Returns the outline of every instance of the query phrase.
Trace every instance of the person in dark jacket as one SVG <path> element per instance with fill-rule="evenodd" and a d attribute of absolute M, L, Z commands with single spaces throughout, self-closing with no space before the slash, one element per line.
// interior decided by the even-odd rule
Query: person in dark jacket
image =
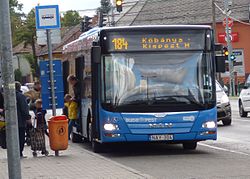
<path fill-rule="evenodd" d="M 0 88 L 0 120 L 3 120 L 4 116 L 4 97 L 2 92 Z"/>
<path fill-rule="evenodd" d="M 1 91 L 1 88 L 0 91 L 0 109 L 4 109 L 4 99 L 3 95 Z"/>
<path fill-rule="evenodd" d="M 6 149 L 7 145 L 6 147 L 6 133 L 5 126 L 4 111 L 4 99 L 3 94 L 0 88 L 0 146 L 4 149 Z"/>
<path fill-rule="evenodd" d="M 21 89 L 21 85 L 19 81 L 18 83 L 16 80 L 15 84 L 16 90 L 16 95 L 17 111 L 18 125 L 19 133 L 19 137 L 20 153 L 20 157 L 23 157 L 23 152 L 25 141 L 25 132 L 27 124 L 27 123 L 31 123 L 31 118 L 29 112 L 29 107 L 27 103 L 26 98 L 22 93 Z"/>

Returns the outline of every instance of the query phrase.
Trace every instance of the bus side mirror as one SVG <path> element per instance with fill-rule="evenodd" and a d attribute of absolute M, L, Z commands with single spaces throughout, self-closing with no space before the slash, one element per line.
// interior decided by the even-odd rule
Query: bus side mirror
<path fill-rule="evenodd" d="M 218 52 L 222 52 L 223 50 L 223 46 L 224 48 L 223 44 L 216 43 L 215 46 L 215 52 L 217 53 Z"/>
<path fill-rule="evenodd" d="M 215 60 L 216 66 L 216 72 L 224 73 L 225 71 L 225 67 L 226 69 L 225 65 L 225 61 L 227 57 L 223 56 L 216 56 L 215 58 L 216 62 Z"/>
<path fill-rule="evenodd" d="M 216 72 L 219 72 L 224 73 L 225 71 L 225 61 L 227 60 L 227 56 L 224 56 L 223 52 L 223 48 L 224 48 L 223 44 L 216 43 L 214 47 L 215 47 L 215 60 L 216 68 Z"/>
<path fill-rule="evenodd" d="M 101 47 L 99 46 L 93 46 L 91 50 L 91 57 L 94 63 L 100 63 L 101 61 Z"/>

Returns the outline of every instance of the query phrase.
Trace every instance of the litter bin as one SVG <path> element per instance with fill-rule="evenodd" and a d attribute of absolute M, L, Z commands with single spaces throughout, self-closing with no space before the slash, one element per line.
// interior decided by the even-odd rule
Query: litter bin
<path fill-rule="evenodd" d="M 48 122 L 49 132 L 49 136 L 50 148 L 53 150 L 57 152 L 60 150 L 66 150 L 68 146 L 68 120 L 66 116 L 62 115 L 60 116 L 54 116 L 50 118 Z"/>

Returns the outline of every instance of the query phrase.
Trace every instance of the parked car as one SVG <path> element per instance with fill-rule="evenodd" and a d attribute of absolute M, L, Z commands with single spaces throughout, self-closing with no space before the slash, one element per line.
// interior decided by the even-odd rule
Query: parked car
<path fill-rule="evenodd" d="M 217 108 L 217 121 L 222 121 L 223 125 L 231 125 L 232 120 L 231 113 L 231 107 L 228 95 L 225 92 L 223 88 L 219 83 L 220 82 L 216 81 L 216 90 Z"/>
<path fill-rule="evenodd" d="M 239 99 L 238 102 L 239 109 L 239 113 L 241 117 L 247 117 L 248 112 L 250 112 L 250 75 L 249 75 L 243 88 L 240 93 Z"/>

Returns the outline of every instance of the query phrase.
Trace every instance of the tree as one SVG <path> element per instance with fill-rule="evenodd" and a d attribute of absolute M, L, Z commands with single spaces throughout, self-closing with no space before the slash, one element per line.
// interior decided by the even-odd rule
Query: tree
<path fill-rule="evenodd" d="M 23 5 L 17 2 L 19 1 L 15 0 L 11 0 L 9 1 L 10 9 L 11 24 L 12 34 L 13 47 L 21 42 L 19 38 L 18 37 L 18 32 L 19 34 L 22 30 L 23 21 L 22 18 L 24 17 L 24 13 L 21 12 L 22 8 Z"/>
<path fill-rule="evenodd" d="M 25 14 L 21 12 L 22 10 L 22 4 L 18 3 L 18 1 L 16 0 L 10 0 L 10 10 L 11 22 L 12 34 L 13 46 L 15 46 L 22 42 L 24 42 L 25 46 L 27 45 L 31 45 L 32 47 L 32 55 L 30 54 L 26 57 L 32 69 L 33 76 L 39 76 L 39 70 L 36 57 L 35 38 L 36 33 L 35 20 L 35 9 L 33 9 L 29 12 L 27 16 L 25 16 Z M 17 78 L 21 75 L 18 70 L 15 73 Z"/>
<path fill-rule="evenodd" d="M 101 7 L 100 7 L 97 9 L 98 13 L 101 9 L 103 13 L 106 14 L 110 11 L 111 7 L 111 5 L 110 0 L 102 0 L 100 1 Z"/>
<path fill-rule="evenodd" d="M 35 9 L 32 9 L 28 14 L 25 19 L 22 26 L 22 31 L 19 33 L 18 34 L 19 41 L 23 42 L 24 40 L 24 45 L 31 45 L 32 49 L 33 62 L 35 63 L 30 63 L 30 64 L 32 68 L 36 73 L 33 73 L 34 76 L 38 77 L 39 75 L 39 70 L 37 62 L 36 53 L 36 48 L 35 44 L 36 42 L 35 38 L 36 34 L 35 15 Z M 28 61 L 30 62 L 29 58 Z"/>
<path fill-rule="evenodd" d="M 23 4 L 19 4 L 17 0 L 10 0 L 9 3 L 10 7 L 10 11 L 11 13 L 15 13 L 15 9 L 16 9 L 20 11 L 22 10 L 22 8 Z"/>
<path fill-rule="evenodd" d="M 35 41 L 36 32 L 35 17 L 35 9 L 32 9 L 28 14 L 26 17 L 25 21 L 23 22 L 22 31 L 19 35 L 20 41 L 24 41 L 26 46 L 27 45 L 30 44 L 32 47 L 32 53 L 34 57 L 36 56 Z"/>
<path fill-rule="evenodd" d="M 80 24 L 80 23 L 82 19 L 78 12 L 73 10 L 70 10 L 66 12 L 62 18 L 62 27 L 69 27 L 74 26 L 78 24 Z"/>
<path fill-rule="evenodd" d="M 21 73 L 20 69 L 17 69 L 14 71 L 15 81 L 18 81 L 22 83 L 22 71 Z"/>
<path fill-rule="evenodd" d="M 26 53 L 25 58 L 29 63 L 31 68 L 31 72 L 33 76 L 39 76 L 37 75 L 38 71 L 37 73 L 38 70 L 36 57 L 35 57 L 31 54 L 27 54 Z"/>

